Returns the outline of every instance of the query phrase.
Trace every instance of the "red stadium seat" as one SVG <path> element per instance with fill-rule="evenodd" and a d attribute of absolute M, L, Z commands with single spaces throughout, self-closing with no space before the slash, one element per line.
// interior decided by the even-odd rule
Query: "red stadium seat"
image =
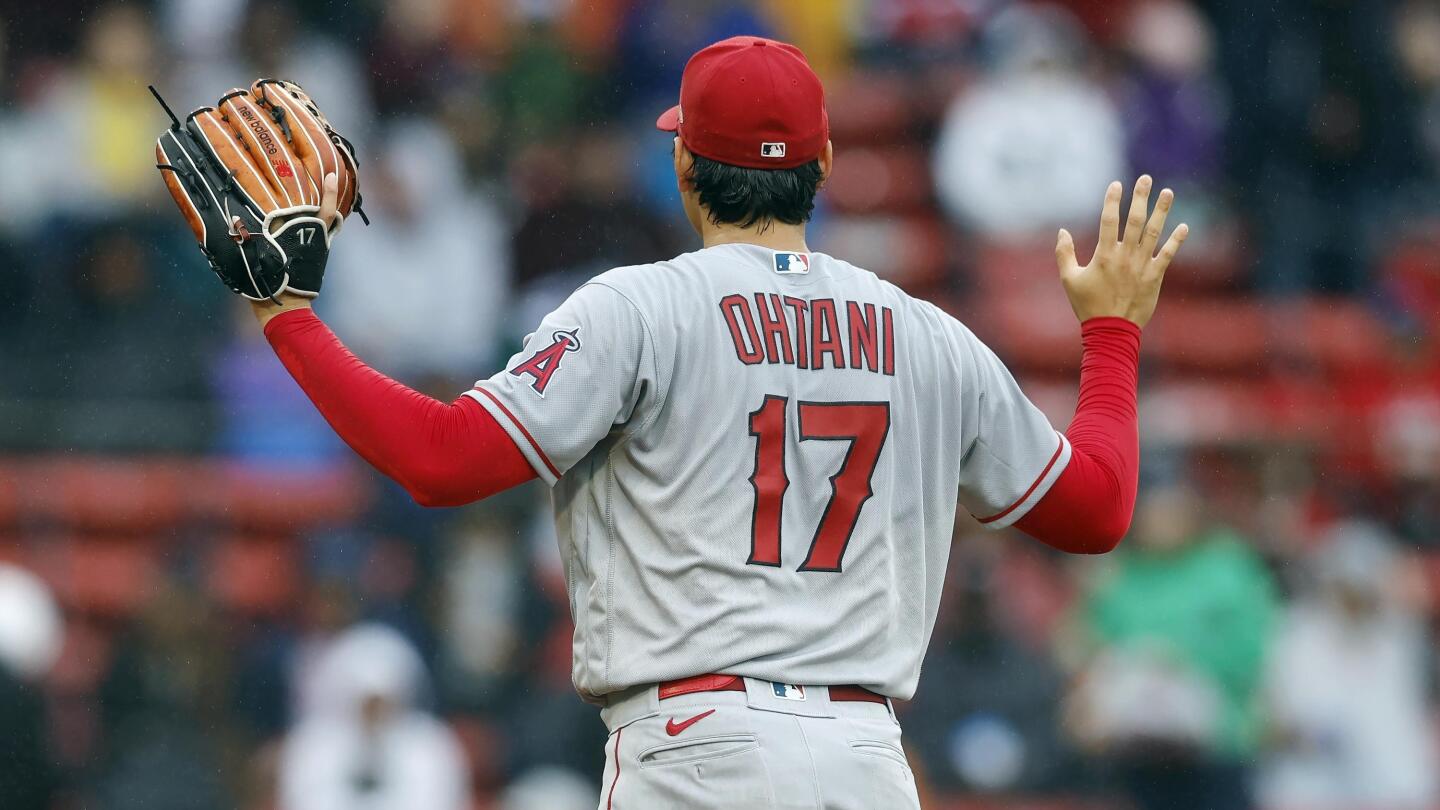
<path fill-rule="evenodd" d="M 99 529 L 109 532 L 146 532 L 177 524 L 184 518 L 195 483 L 193 464 L 182 462 L 63 458 L 25 463 L 17 467 L 20 508 L 29 517 L 70 527 Z"/>
<path fill-rule="evenodd" d="M 1216 298 L 1183 298 L 1167 297 L 1162 300 L 1156 317 L 1146 328 L 1142 349 L 1146 355 L 1163 363 L 1167 368 L 1210 372 L 1221 371 L 1260 374 L 1266 369 L 1267 347 L 1271 313 L 1260 303 L 1252 299 Z"/>
<path fill-rule="evenodd" d="M 1281 307 L 1286 317 L 1284 326 L 1275 333 L 1277 348 L 1288 355 L 1302 358 L 1322 367 L 1337 369 L 1371 366 L 1379 359 L 1387 356 L 1389 338 L 1385 326 L 1375 314 L 1361 302 L 1355 300 L 1312 297 Z"/>
<path fill-rule="evenodd" d="M 833 210 L 842 213 L 906 213 L 927 212 L 932 199 L 932 181 L 924 153 L 910 145 L 867 147 L 848 150 L 843 161 L 837 161 L 833 174 L 826 186 L 826 200 Z"/>
<path fill-rule="evenodd" d="M 1057 279 L 1052 276 L 1047 282 L 1019 285 L 1000 294 L 983 294 L 970 301 L 961 317 L 967 325 L 983 341 L 1016 373 L 1031 371 L 1072 374 L 1077 370 L 1081 358 L 1080 327 Z"/>
<path fill-rule="evenodd" d="M 113 653 L 114 642 L 110 634 L 95 621 L 73 616 L 67 618 L 63 643 L 59 656 L 46 678 L 47 687 L 62 695 L 83 695 L 93 693 L 109 669 Z"/>
<path fill-rule="evenodd" d="M 349 466 L 312 470 L 258 468 L 241 465 L 217 465 L 209 469 L 203 485 L 196 494 L 195 508 L 205 517 L 243 529 L 265 532 L 285 532 L 341 522 L 358 514 L 369 501 L 368 481 Z"/>
<path fill-rule="evenodd" d="M 1041 239 L 1018 242 L 984 242 L 975 249 L 975 286 L 985 294 L 1004 295 L 1017 289 L 1052 288 L 1063 296 L 1059 283 L 1053 243 Z M 1093 244 L 1077 243 L 1077 250 L 1080 256 L 1088 256 L 1093 250 Z M 1091 238 L 1076 234 L 1076 240 Z"/>
<path fill-rule="evenodd" d="M 847 160 L 852 149 L 859 146 L 893 143 L 906 137 L 913 119 L 911 92 L 914 82 L 896 74 L 855 72 L 842 81 L 833 83 L 827 90 L 827 102 L 832 139 L 839 149 L 844 148 Z"/>
<path fill-rule="evenodd" d="M 314 470 L 266 469 L 194 461 L 51 457 L 38 460 L 15 461 L 0 465 L 0 527 L 27 521 L 70 529 L 102 531 L 108 534 L 164 535 L 167 530 L 198 519 L 231 522 L 247 527 L 288 530 L 333 522 L 355 515 L 368 502 L 369 492 L 364 478 L 349 467 Z"/>
<path fill-rule="evenodd" d="M 1335 436 L 1344 435 L 1338 430 L 1346 418 L 1336 406 L 1335 392 L 1331 383 L 1322 377 L 1285 375 L 1277 374 L 1264 381 L 1262 387 L 1271 438 L 1279 441 L 1330 442 Z"/>
<path fill-rule="evenodd" d="M 134 541 L 125 537 L 82 536 L 73 538 L 53 538 L 38 544 L 28 560 L 35 571 L 51 585 L 62 604 L 72 610 L 91 615 L 120 618 L 131 616 L 151 598 L 159 584 L 160 574 L 153 545 Z"/>
<path fill-rule="evenodd" d="M 293 543 L 282 538 L 243 536 L 228 538 L 217 544 L 208 555 L 206 580 L 209 591 L 221 605 L 237 612 L 254 615 L 278 615 L 291 606 L 300 586 L 300 576 Z"/>
<path fill-rule="evenodd" d="M 492 791 L 499 788 L 505 783 L 505 775 L 501 765 L 504 761 L 507 744 L 505 732 L 493 723 L 479 716 L 471 715 L 456 715 L 448 719 L 449 726 L 462 746 L 475 786 Z"/>
<path fill-rule="evenodd" d="M 0 464 L 0 527 L 11 526 L 15 525 L 20 515 L 20 471 L 17 465 L 11 464 Z"/>

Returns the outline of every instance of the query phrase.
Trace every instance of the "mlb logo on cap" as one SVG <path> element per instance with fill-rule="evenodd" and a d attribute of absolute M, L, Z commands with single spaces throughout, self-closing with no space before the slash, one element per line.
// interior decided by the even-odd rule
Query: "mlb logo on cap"
<path fill-rule="evenodd" d="M 804 274 L 810 271 L 810 261 L 807 254 L 796 252 L 782 252 L 776 251 L 774 255 L 774 264 L 776 272 L 782 274 Z"/>
<path fill-rule="evenodd" d="M 822 84 L 799 49 L 790 44 L 753 36 L 738 36 L 717 42 L 697 52 L 687 63 L 681 81 L 679 104 L 662 113 L 655 122 L 658 129 L 676 133 L 690 153 L 729 165 L 766 170 L 795 168 L 817 159 L 824 152 L 830 136 Z"/>

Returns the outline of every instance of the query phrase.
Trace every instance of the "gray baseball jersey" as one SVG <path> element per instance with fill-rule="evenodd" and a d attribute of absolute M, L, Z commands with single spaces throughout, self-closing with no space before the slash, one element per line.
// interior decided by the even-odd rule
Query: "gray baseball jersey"
<path fill-rule="evenodd" d="M 752 245 L 722 245 L 653 264 L 619 268 L 595 277 L 546 318 L 505 369 L 468 392 L 502 424 L 544 481 L 550 484 L 575 628 L 572 679 L 582 694 L 597 696 L 630 686 L 710 673 L 734 674 L 795 684 L 857 684 L 898 699 L 912 696 L 937 612 L 958 502 L 991 527 L 1009 526 L 1041 498 L 1069 461 L 1070 445 L 1024 395 L 997 357 L 957 320 L 870 273 L 822 253 L 783 253 Z"/>

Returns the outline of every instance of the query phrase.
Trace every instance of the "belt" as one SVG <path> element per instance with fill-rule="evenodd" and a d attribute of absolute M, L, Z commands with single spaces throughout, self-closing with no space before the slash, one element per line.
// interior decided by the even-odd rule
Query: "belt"
<path fill-rule="evenodd" d="M 744 681 L 742 676 L 707 674 L 693 677 L 660 683 L 658 687 L 660 700 L 695 693 L 729 691 L 746 692 Z M 865 702 L 883 704 L 888 704 L 887 698 L 866 688 L 855 685 L 829 686 L 829 696 L 832 701 L 847 702 Z"/>

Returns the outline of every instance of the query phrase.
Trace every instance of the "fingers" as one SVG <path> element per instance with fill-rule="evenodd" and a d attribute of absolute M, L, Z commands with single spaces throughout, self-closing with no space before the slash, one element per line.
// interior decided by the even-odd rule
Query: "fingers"
<path fill-rule="evenodd" d="M 291 148 L 304 166 L 307 178 L 313 178 L 315 194 L 321 193 L 320 184 L 324 174 L 341 171 L 342 158 L 339 151 L 320 120 L 306 103 L 291 92 L 291 85 L 273 80 L 262 79 L 253 84 L 250 92 L 259 105 L 270 111 L 278 111 L 287 123 L 285 133 Z M 342 196 L 346 182 L 341 176 Z"/>
<path fill-rule="evenodd" d="M 1139 177 L 1134 187 L 1129 213 L 1123 236 L 1124 243 L 1129 246 L 1134 246 L 1140 243 L 1147 214 L 1149 197 L 1152 185 L 1152 179 L 1148 174 Z"/>
<path fill-rule="evenodd" d="M 260 211 L 270 211 L 286 206 L 285 198 L 271 182 L 269 165 L 262 171 L 255 156 L 236 140 L 232 129 L 214 108 L 201 108 L 192 113 L 187 127 L 233 175 L 235 182 Z"/>
<path fill-rule="evenodd" d="M 1119 209 L 1123 188 L 1120 182 L 1116 181 L 1111 183 L 1107 188 L 1103 205 L 1097 253 L 1108 253 L 1118 241 L 1119 223 L 1120 218 Z"/>
<path fill-rule="evenodd" d="M 225 95 L 217 105 L 233 139 L 243 147 L 255 169 L 270 185 L 279 206 L 290 207 L 315 204 L 314 187 L 302 182 L 297 173 L 303 169 L 292 162 L 293 153 L 286 145 L 285 134 L 275 121 L 253 101 L 248 91 L 236 89 Z"/>
<path fill-rule="evenodd" d="M 327 228 L 333 229 L 339 220 L 338 213 L 339 184 L 337 174 L 332 172 L 324 176 L 322 200 L 318 215 L 322 222 L 326 223 Z"/>
<path fill-rule="evenodd" d="M 1140 244 L 1141 253 L 1148 259 L 1154 256 L 1155 247 L 1158 243 L 1174 199 L 1174 192 L 1167 188 L 1162 190 L 1157 201 L 1156 207 L 1146 226 L 1143 238 Z"/>
<path fill-rule="evenodd" d="M 1150 262 L 1150 274 L 1157 276 L 1162 276 L 1186 239 L 1189 231 L 1187 224 L 1179 224 L 1161 249 L 1159 255 Z"/>
<path fill-rule="evenodd" d="M 1071 235 L 1066 229 L 1061 229 L 1058 234 L 1055 252 L 1057 262 L 1062 278 L 1072 277 L 1079 269 L 1079 264 L 1076 257 L 1075 246 Z"/>

